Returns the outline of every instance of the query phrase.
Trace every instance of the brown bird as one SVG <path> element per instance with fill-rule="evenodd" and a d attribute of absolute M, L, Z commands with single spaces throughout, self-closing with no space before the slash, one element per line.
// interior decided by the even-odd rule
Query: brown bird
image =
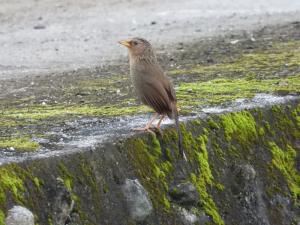
<path fill-rule="evenodd" d="M 160 116 L 157 126 L 158 130 L 163 119 L 167 116 L 172 120 L 174 117 L 178 136 L 178 145 L 181 156 L 186 160 L 186 158 L 182 144 L 182 135 L 179 124 L 177 104 L 175 91 L 168 77 L 167 77 L 157 61 L 156 55 L 150 43 L 146 40 L 142 38 L 131 38 L 133 39 L 120 41 L 119 43 L 127 47 L 129 51 L 130 71 L 131 77 L 137 94 L 140 100 L 146 105 L 154 109 L 156 113 L 150 120 L 145 127 L 134 129 L 137 130 L 153 132 L 151 130 L 152 124 L 157 117 Z"/>

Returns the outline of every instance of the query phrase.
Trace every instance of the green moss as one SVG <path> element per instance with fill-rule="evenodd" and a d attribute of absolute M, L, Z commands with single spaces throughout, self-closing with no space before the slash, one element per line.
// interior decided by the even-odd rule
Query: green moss
<path fill-rule="evenodd" d="M 219 125 L 211 118 L 209 118 L 207 122 L 210 128 L 213 129 L 219 129 Z"/>
<path fill-rule="evenodd" d="M 48 225 L 53 225 L 52 219 L 50 218 L 48 218 Z"/>
<path fill-rule="evenodd" d="M 8 118 L 2 118 L 0 113 L 0 128 L 3 127 L 9 128 L 11 127 L 22 126 L 26 125 L 26 123 L 19 121 L 14 120 L 16 119 Z"/>
<path fill-rule="evenodd" d="M 275 136 L 275 132 L 274 129 L 272 129 L 269 123 L 270 122 L 264 121 L 264 126 L 265 130 L 264 128 L 265 132 L 267 132 L 273 136 Z"/>
<path fill-rule="evenodd" d="M 34 177 L 33 180 L 33 181 L 38 190 L 40 190 L 42 183 L 38 177 Z"/>
<path fill-rule="evenodd" d="M 23 199 L 23 194 L 25 190 L 23 181 L 18 175 L 11 167 L 7 168 L 0 168 L 0 203 L 5 203 L 6 201 L 6 193 L 9 192 L 13 195 L 14 199 L 18 202 L 21 202 Z"/>
<path fill-rule="evenodd" d="M 258 130 L 258 134 L 261 136 L 264 136 L 265 134 L 264 128 L 262 127 L 261 126 Z"/>
<path fill-rule="evenodd" d="M 223 187 L 220 183 L 215 184 L 211 169 L 210 169 L 207 149 L 206 148 L 206 138 L 200 135 L 197 139 L 198 144 L 198 148 L 196 152 L 195 152 L 198 165 L 200 172 L 198 176 L 192 172 L 191 176 L 191 180 L 192 182 L 196 187 L 198 191 L 200 196 L 200 200 L 203 206 L 204 211 L 209 215 L 211 216 L 215 224 L 221 225 L 225 223 L 224 222 L 220 216 L 218 212 L 218 209 L 214 202 L 212 197 L 208 192 L 208 187 L 216 186 L 219 189 L 223 189 Z"/>
<path fill-rule="evenodd" d="M 205 105 L 213 105 L 235 100 L 241 98 L 252 98 L 255 94 L 260 93 L 276 93 L 280 92 L 291 93 L 299 93 L 300 87 L 300 74 L 284 78 L 272 78 L 268 79 L 260 80 L 255 79 L 250 81 L 245 78 L 240 78 L 230 79 L 226 78 L 222 79 L 216 79 L 205 82 L 181 83 L 177 92 L 179 103 L 182 107 L 197 107 Z"/>
<path fill-rule="evenodd" d="M 200 151 L 196 153 L 198 164 L 200 167 L 201 175 L 200 175 L 206 184 L 212 185 L 213 183 L 213 177 L 209 166 L 208 157 L 208 153 L 206 147 L 205 139 L 203 136 L 199 136 L 198 139 L 198 140 L 200 144 Z"/>
<path fill-rule="evenodd" d="M 1 209 L 0 212 L 0 225 L 5 225 L 5 215 Z"/>
<path fill-rule="evenodd" d="M 266 130 L 270 132 L 271 128 L 269 123 L 266 121 L 264 122 Z"/>
<path fill-rule="evenodd" d="M 299 73 L 292 77 L 299 65 L 300 52 L 299 47 L 288 49 L 281 43 L 277 43 L 272 49 L 265 52 L 256 52 L 244 54 L 239 58 L 232 61 L 225 60 L 224 63 L 206 66 L 200 65 L 184 70 L 170 72 L 174 74 L 189 74 L 190 81 L 186 82 L 181 82 L 177 93 L 179 104 L 183 106 L 183 111 L 190 111 L 192 107 L 197 107 L 209 104 L 218 104 L 240 98 L 251 98 L 258 92 L 279 93 L 299 93 L 300 85 Z M 67 86 L 60 97 L 70 100 L 70 97 L 81 95 L 85 104 L 74 102 L 70 105 L 58 104 L 42 106 L 39 104 L 32 104 L 26 99 L 26 108 L 21 103 L 16 107 L 4 107 L 0 114 L 0 126 L 9 127 L 21 124 L 31 123 L 36 120 L 42 120 L 47 118 L 68 116 L 68 117 L 81 115 L 88 116 L 113 116 L 128 115 L 150 111 L 146 107 L 135 104 L 133 98 L 124 84 L 130 83 L 127 76 L 111 75 L 107 78 L 91 78 L 87 80 L 80 80 Z M 203 74 L 222 74 L 226 78 L 218 79 L 202 82 Z M 284 78 L 276 76 L 276 72 L 283 71 L 292 71 Z M 285 43 L 289 46 L 295 46 L 300 43 L 291 44 Z M 30 96 L 30 101 L 34 102 L 35 98 Z M 233 73 L 237 73 L 234 79 L 231 78 Z M 115 105 L 110 104 L 113 98 Z M 102 96 L 99 100 L 99 95 Z M 118 94 L 120 91 L 122 95 Z"/>
<path fill-rule="evenodd" d="M 160 157 L 162 153 L 161 150 L 160 142 L 159 141 L 156 136 L 156 135 L 151 134 L 150 138 L 151 137 L 152 146 L 151 150 L 153 151 L 153 155 L 156 157 Z"/>
<path fill-rule="evenodd" d="M 283 142 L 285 144 L 284 140 L 288 138 L 287 134 L 292 136 L 296 139 L 300 139 L 300 130 L 297 126 L 297 121 L 294 114 L 292 113 L 287 113 L 288 111 L 287 107 L 281 107 L 277 105 L 273 105 L 275 106 L 272 106 L 272 115 L 275 122 L 271 125 L 273 125 L 273 130 L 275 127 L 277 131 L 276 133 Z M 273 131 L 274 136 L 275 135 L 275 131 Z M 292 115 L 293 119 L 291 117 Z"/>
<path fill-rule="evenodd" d="M 66 188 L 71 192 L 73 188 L 74 182 L 73 184 L 74 177 L 68 170 L 64 165 L 63 163 L 60 163 L 59 166 L 60 173 L 62 178 L 62 180 Z"/>
<path fill-rule="evenodd" d="M 82 172 L 84 175 L 84 179 L 81 179 L 81 177 L 79 177 L 80 181 L 84 183 L 84 182 L 88 182 L 89 186 L 93 188 L 94 191 L 97 191 L 98 189 L 97 182 L 96 184 L 96 179 L 91 166 L 86 160 L 82 159 L 81 158 L 80 168 Z M 105 185 L 104 189 L 108 189 L 108 187 L 109 186 Z"/>
<path fill-rule="evenodd" d="M 38 143 L 30 140 L 30 138 L 26 137 L 22 137 L 18 138 L 14 138 L 6 139 L 0 138 L 0 148 L 8 148 L 12 147 L 17 150 L 22 151 L 34 151 L 38 149 L 40 147 Z"/>
<path fill-rule="evenodd" d="M 163 199 L 163 204 L 165 208 L 166 211 L 169 211 L 171 207 L 170 201 L 168 199 L 164 194 Z"/>
<path fill-rule="evenodd" d="M 201 121 L 197 119 L 193 121 L 192 121 L 195 126 L 200 126 L 201 125 Z"/>
<path fill-rule="evenodd" d="M 283 150 L 277 146 L 275 142 L 269 142 L 269 147 L 272 153 L 273 159 L 272 157 L 272 162 L 273 166 L 279 170 L 282 174 L 284 177 L 287 183 L 293 199 L 295 204 L 299 207 L 300 205 L 300 177 L 299 173 L 296 168 L 296 161 L 297 153 L 295 149 L 294 149 L 289 145 L 287 145 L 285 150 Z"/>
<path fill-rule="evenodd" d="M 169 201 L 166 196 L 168 192 L 169 186 L 168 187 L 169 177 L 170 173 L 173 171 L 173 167 L 170 161 L 166 160 L 162 160 L 162 152 L 161 147 L 159 142 L 154 135 L 148 135 L 148 137 L 144 139 L 140 138 L 131 139 L 124 145 L 126 145 L 125 149 L 128 149 L 128 155 L 133 164 L 136 169 L 138 175 L 141 180 L 143 185 L 149 192 L 152 201 L 155 208 L 159 209 L 163 209 L 167 212 L 169 212 L 171 206 Z M 170 156 L 172 158 L 171 153 Z"/>
<path fill-rule="evenodd" d="M 215 143 L 213 143 L 213 149 L 218 158 L 222 160 L 224 162 L 225 160 L 225 156 L 224 158 L 225 154 L 224 151 L 220 148 L 219 144 Z"/>
<path fill-rule="evenodd" d="M 224 129 L 225 137 L 228 142 L 234 139 L 238 140 L 241 145 L 246 146 L 248 145 L 248 143 L 256 139 L 257 137 L 256 123 L 253 117 L 250 112 L 246 111 L 243 111 L 239 112 L 231 113 L 223 115 L 220 116 L 221 122 L 222 125 Z"/>
<path fill-rule="evenodd" d="M 225 186 L 219 183 L 215 184 L 215 186 L 218 190 L 223 191 L 225 188 Z"/>
<path fill-rule="evenodd" d="M 36 198 L 41 194 L 40 186 L 42 183 L 42 181 L 35 177 L 32 173 L 31 168 L 26 168 L 26 169 L 22 167 L 17 164 L 11 163 L 0 167 L 0 210 L 5 211 L 8 203 L 12 204 L 11 203 L 23 205 L 25 204 L 31 206 L 35 205 Z"/>
<path fill-rule="evenodd" d="M 198 148 L 198 144 L 194 138 L 192 133 L 188 131 L 187 131 L 186 127 L 182 124 L 181 126 L 181 130 L 183 139 L 183 148 L 185 151 L 187 158 L 188 156 L 189 161 L 192 161 L 193 159 L 194 153 L 194 149 L 196 149 Z"/>
<path fill-rule="evenodd" d="M 236 158 L 240 158 L 241 156 L 241 152 L 237 149 L 238 148 L 233 145 L 229 145 L 228 151 L 229 155 Z"/>
<path fill-rule="evenodd" d="M 170 71 L 171 74 L 186 74 L 193 82 L 181 83 L 177 94 L 180 105 L 187 108 L 201 106 L 209 104 L 218 104 L 235 100 L 239 98 L 251 98 L 257 93 L 299 93 L 300 87 L 300 83 L 299 74 L 294 75 L 300 63 L 300 55 L 299 46 L 293 49 L 287 49 L 280 43 L 273 49 L 262 52 L 242 54 L 239 58 L 229 62 L 225 60 L 225 62 L 220 64 L 191 66 L 186 69 Z M 284 72 L 288 77 L 279 78 L 276 74 Z M 205 76 L 210 81 L 201 82 Z M 220 73 L 223 78 L 213 79 L 211 77 L 220 77 Z"/>
<path fill-rule="evenodd" d="M 174 161 L 173 160 L 173 159 L 170 148 L 166 148 L 165 151 L 166 159 L 170 162 Z"/>
<path fill-rule="evenodd" d="M 198 74 L 207 76 L 222 72 L 230 75 L 235 74 L 239 75 L 242 74 L 250 80 L 254 78 L 258 77 L 258 72 L 261 72 L 261 75 L 268 76 L 274 76 L 273 74 L 278 71 L 287 70 L 291 71 L 296 68 L 300 65 L 300 53 L 299 49 L 300 43 L 294 43 L 292 48 L 288 48 L 281 43 L 275 43 L 273 47 L 263 52 L 259 51 L 248 53 L 241 54 L 240 56 L 232 60 L 227 58 L 221 63 L 209 65 L 198 65 L 191 68 L 180 70 L 171 70 L 169 73 L 173 75 L 192 74 Z"/>
<path fill-rule="evenodd" d="M 300 104 L 298 104 L 296 108 L 293 110 L 292 111 L 292 115 L 293 117 L 296 121 L 296 125 L 299 130 L 300 128 Z"/>
<path fill-rule="evenodd" d="M 203 205 L 204 210 L 207 214 L 211 216 L 215 224 L 221 225 L 225 224 L 219 214 L 216 206 L 213 200 L 211 195 L 208 194 L 205 182 L 204 181 L 204 180 L 198 177 L 193 173 L 191 175 L 191 181 L 193 182 L 197 189 L 200 195 L 201 201 L 201 202 Z"/>
<path fill-rule="evenodd" d="M 114 116 L 127 115 L 144 112 L 148 111 L 146 106 L 130 106 L 112 105 L 99 106 L 99 107 L 91 105 L 86 105 L 76 106 L 78 105 L 71 106 L 55 105 L 53 106 L 32 106 L 28 108 L 10 109 L 0 112 L 4 118 L 13 119 L 11 118 L 19 119 L 23 119 L 38 120 L 45 119 L 51 117 L 61 117 L 71 115 L 99 116 Z"/>
<path fill-rule="evenodd" d="M 162 163 L 161 166 L 161 167 L 164 172 L 164 173 L 168 174 L 174 170 L 172 163 L 170 161 L 166 161 Z"/>
<path fill-rule="evenodd" d="M 103 191 L 104 193 L 108 193 L 109 192 L 109 188 L 106 182 L 103 186 Z"/>

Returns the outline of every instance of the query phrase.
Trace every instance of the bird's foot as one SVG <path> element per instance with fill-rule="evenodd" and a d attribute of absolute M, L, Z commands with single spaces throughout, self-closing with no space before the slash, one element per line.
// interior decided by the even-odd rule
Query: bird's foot
<path fill-rule="evenodd" d="M 151 129 L 153 129 L 155 133 L 158 133 L 161 137 L 163 135 L 162 130 L 161 131 L 160 127 L 156 127 L 158 126 L 155 127 Z"/>
<path fill-rule="evenodd" d="M 155 132 L 151 130 L 153 127 L 147 126 L 145 127 L 139 128 L 135 128 L 132 130 L 137 131 L 148 132 L 154 134 L 155 136 Z"/>
<path fill-rule="evenodd" d="M 149 127 L 135 128 L 132 130 L 137 131 L 148 132 L 152 134 L 158 134 L 162 136 L 162 132 L 160 128 L 160 127 L 155 126 L 151 126 Z"/>

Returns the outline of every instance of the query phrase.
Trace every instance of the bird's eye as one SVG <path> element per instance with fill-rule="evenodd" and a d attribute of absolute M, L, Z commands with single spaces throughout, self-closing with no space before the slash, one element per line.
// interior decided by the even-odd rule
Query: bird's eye
<path fill-rule="evenodd" d="M 132 42 L 135 47 L 138 43 L 139 42 L 134 41 Z"/>

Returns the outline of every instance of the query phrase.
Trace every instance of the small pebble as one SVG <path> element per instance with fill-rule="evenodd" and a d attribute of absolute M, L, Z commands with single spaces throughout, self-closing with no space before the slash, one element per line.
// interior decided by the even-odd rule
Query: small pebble
<path fill-rule="evenodd" d="M 43 25 L 37 25 L 33 27 L 34 29 L 39 30 L 47 28 Z"/>
<path fill-rule="evenodd" d="M 233 45 L 238 43 L 240 41 L 238 40 L 234 40 L 230 42 L 232 45 L 233 43 Z"/>

